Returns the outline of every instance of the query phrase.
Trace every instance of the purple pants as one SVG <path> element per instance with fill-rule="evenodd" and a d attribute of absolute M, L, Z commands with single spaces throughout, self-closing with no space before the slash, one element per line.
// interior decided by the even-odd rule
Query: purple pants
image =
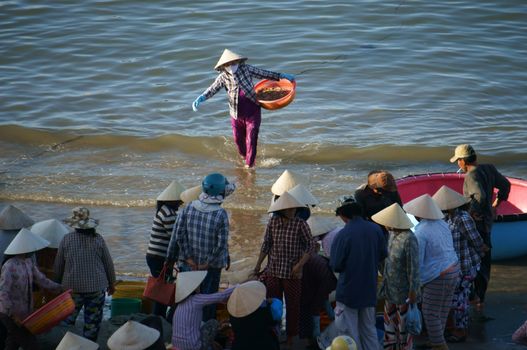
<path fill-rule="evenodd" d="M 238 115 L 237 119 L 231 118 L 231 124 L 233 132 L 234 141 L 237 146 L 239 154 L 245 158 L 245 163 L 250 167 L 254 166 L 257 150 L 257 142 L 260 124 L 261 124 L 261 108 L 245 96 L 244 92 L 240 88 L 238 106 Z"/>

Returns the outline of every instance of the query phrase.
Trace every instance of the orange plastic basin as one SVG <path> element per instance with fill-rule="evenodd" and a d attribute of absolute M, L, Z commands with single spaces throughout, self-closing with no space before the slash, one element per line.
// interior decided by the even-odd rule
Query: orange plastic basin
<path fill-rule="evenodd" d="M 75 311 L 75 305 L 71 295 L 72 290 L 68 290 L 50 301 L 27 317 L 26 319 L 22 321 L 22 325 L 28 329 L 33 334 L 37 335 L 46 332 L 64 320 Z"/>
<path fill-rule="evenodd" d="M 257 83 L 254 88 L 255 92 L 257 93 L 265 89 L 274 89 L 285 90 L 289 93 L 283 97 L 273 100 L 262 100 L 258 99 L 259 104 L 264 108 L 269 110 L 273 110 L 282 108 L 290 104 L 293 100 L 295 96 L 296 88 L 296 82 L 292 82 L 286 79 L 281 79 L 277 81 L 265 79 Z"/>

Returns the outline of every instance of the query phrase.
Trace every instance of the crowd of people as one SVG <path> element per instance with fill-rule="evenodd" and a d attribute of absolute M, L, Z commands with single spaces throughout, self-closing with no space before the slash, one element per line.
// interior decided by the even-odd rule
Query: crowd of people
<path fill-rule="evenodd" d="M 221 326 L 217 319 L 216 304 L 226 302 L 233 334 L 229 348 L 235 350 L 293 348 L 303 340 L 308 348 L 333 350 L 348 349 L 412 349 L 415 331 L 407 326 L 409 315 L 416 305 L 421 310 L 429 348 L 448 349 L 447 342 L 463 342 L 468 334 L 470 304 L 482 310 L 490 274 L 490 234 L 493 211 L 509 195 L 510 183 L 491 165 L 478 165 L 476 153 L 470 145 L 459 145 L 451 160 L 466 172 L 463 195 L 444 185 L 433 195 L 424 194 L 403 205 L 394 177 L 387 171 L 371 171 L 366 182 L 352 195 L 342 198 L 334 212 L 343 224 L 337 225 L 330 219 L 311 213 L 318 201 L 308 189 L 308 179 L 287 169 L 273 184 L 269 216 L 260 251 L 252 273 L 246 282 L 220 290 L 221 271 L 230 269 L 228 213 L 221 205 L 237 186 L 220 173 L 208 174 L 199 186 L 186 189 L 175 180 L 159 195 L 146 254 L 146 261 L 152 275 L 157 278 L 163 270 L 168 272 L 168 283 L 175 277 L 176 292 L 173 305 L 154 303 L 153 316 L 144 322 L 128 321 L 111 336 L 107 343 L 109 349 L 164 349 L 159 323 L 163 318 L 172 324 L 172 350 L 205 350 L 222 348 L 215 339 Z M 76 311 L 64 322 L 74 324 L 80 310 L 84 311 L 84 326 L 82 337 L 68 331 L 57 348 L 65 349 L 79 343 L 96 350 L 105 297 L 115 291 L 115 271 L 110 253 L 103 238 L 96 230 L 99 222 L 91 217 L 88 208 L 74 208 L 71 217 L 61 222 L 53 219 L 36 224 L 17 208 L 8 205 L 0 215 L 4 259 L 0 279 L 0 327 L 5 349 L 38 349 L 36 338 L 23 325 L 23 321 L 34 309 L 34 292 L 55 294 L 71 289 Z M 378 299 L 385 301 L 381 326 L 377 316 Z M 332 323 L 321 331 L 322 311 Z M 285 308 L 285 336 L 282 337 L 282 321 Z M 499 190 L 495 202 L 491 201 L 494 188 Z M 413 223 L 408 214 L 416 218 Z"/>

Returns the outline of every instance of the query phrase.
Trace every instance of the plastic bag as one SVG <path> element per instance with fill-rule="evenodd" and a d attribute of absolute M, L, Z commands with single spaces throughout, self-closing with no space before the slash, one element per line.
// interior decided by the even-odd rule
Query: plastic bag
<path fill-rule="evenodd" d="M 413 303 L 414 304 L 409 304 L 409 308 L 406 319 L 406 324 L 407 332 L 412 335 L 418 335 L 421 333 L 422 327 L 422 316 L 420 311 L 417 306 L 417 304 Z"/>

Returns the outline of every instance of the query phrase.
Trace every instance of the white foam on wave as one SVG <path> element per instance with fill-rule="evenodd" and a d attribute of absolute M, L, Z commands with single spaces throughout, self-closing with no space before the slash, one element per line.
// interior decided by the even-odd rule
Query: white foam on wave
<path fill-rule="evenodd" d="M 280 165 L 282 161 L 282 159 L 276 158 L 267 158 L 260 160 L 258 163 L 258 167 L 263 168 L 272 168 L 276 167 Z"/>

